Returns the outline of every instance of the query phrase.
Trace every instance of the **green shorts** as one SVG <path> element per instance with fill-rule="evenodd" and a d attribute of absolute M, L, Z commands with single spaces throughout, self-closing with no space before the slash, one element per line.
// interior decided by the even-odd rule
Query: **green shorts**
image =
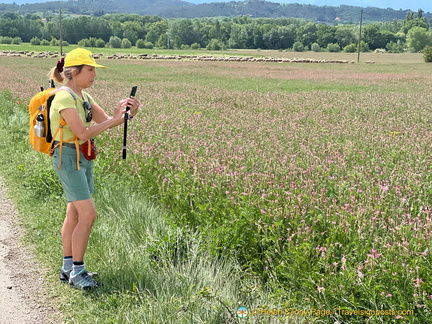
<path fill-rule="evenodd" d="M 55 170 L 60 180 L 68 202 L 89 199 L 94 191 L 94 186 L 93 161 L 88 161 L 80 151 L 80 170 L 77 170 L 76 155 L 76 149 L 64 146 L 62 152 L 61 167 L 58 171 L 58 167 L 60 163 L 59 147 L 55 149 L 52 162 Z"/>

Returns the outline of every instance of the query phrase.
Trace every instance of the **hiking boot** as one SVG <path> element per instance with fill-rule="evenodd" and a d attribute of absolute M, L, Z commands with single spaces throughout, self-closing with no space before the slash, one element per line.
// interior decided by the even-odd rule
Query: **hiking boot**
<path fill-rule="evenodd" d="M 71 275 L 69 279 L 69 283 L 73 289 L 74 288 L 84 290 L 88 290 L 99 287 L 99 283 L 93 279 L 85 269 L 81 270 L 77 275 L 73 276 Z"/>
<path fill-rule="evenodd" d="M 69 282 L 70 274 L 72 270 L 66 271 L 65 271 L 62 266 L 60 272 L 59 276 L 59 280 L 62 282 L 68 283 Z M 88 272 L 88 275 L 94 278 L 94 277 L 98 277 L 98 273 L 94 272 Z"/>

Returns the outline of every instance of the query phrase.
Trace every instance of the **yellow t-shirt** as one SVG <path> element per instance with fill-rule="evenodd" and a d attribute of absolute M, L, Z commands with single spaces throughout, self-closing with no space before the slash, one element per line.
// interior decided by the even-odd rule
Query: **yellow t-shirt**
<path fill-rule="evenodd" d="M 74 96 L 66 90 L 57 91 L 53 100 L 51 104 L 50 111 L 50 123 L 51 133 L 53 137 L 58 128 L 62 117 L 60 113 L 63 109 L 70 108 L 76 109 L 80 118 L 83 122 L 85 127 L 87 127 L 92 123 L 86 121 L 86 114 L 88 113 L 84 107 L 84 100 L 90 102 L 90 105 L 94 103 L 93 99 L 90 95 L 85 92 L 83 94 L 84 99 L 79 96 L 71 90 Z M 69 127 L 66 124 L 63 128 L 63 141 L 67 141 L 73 139 L 75 135 L 73 133 Z M 58 132 L 55 138 L 56 141 L 60 141 L 60 132 Z M 83 140 L 78 143 L 82 144 Z"/>

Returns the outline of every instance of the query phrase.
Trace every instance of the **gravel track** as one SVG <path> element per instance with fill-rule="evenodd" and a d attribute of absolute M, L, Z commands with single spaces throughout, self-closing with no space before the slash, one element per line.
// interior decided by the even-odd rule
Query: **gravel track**
<path fill-rule="evenodd" d="M 11 201 L 7 196 L 7 189 L 1 177 L 0 178 L 0 291 L 0 324 L 33 324 L 62 323 L 62 317 L 60 312 L 50 305 L 56 303 L 47 293 L 46 271 L 37 264 L 33 257 L 32 248 L 23 244 L 21 239 L 23 234 L 22 226 L 19 222 L 18 214 L 14 206 Z"/>

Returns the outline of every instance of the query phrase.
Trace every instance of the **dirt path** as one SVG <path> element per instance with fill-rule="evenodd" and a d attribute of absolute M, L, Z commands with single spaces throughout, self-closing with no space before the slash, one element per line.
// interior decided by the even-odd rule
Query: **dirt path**
<path fill-rule="evenodd" d="M 60 313 L 48 305 L 49 301 L 44 288 L 46 283 L 43 277 L 45 273 L 40 274 L 36 272 L 37 268 L 40 272 L 40 265 L 35 266 L 35 262 L 32 257 L 31 249 L 25 246 L 21 242 L 22 231 L 17 216 L 17 212 L 10 200 L 7 197 L 7 189 L 4 184 L 3 180 L 0 176 L 0 324 L 30 324 L 61 323 L 60 317 Z"/>

